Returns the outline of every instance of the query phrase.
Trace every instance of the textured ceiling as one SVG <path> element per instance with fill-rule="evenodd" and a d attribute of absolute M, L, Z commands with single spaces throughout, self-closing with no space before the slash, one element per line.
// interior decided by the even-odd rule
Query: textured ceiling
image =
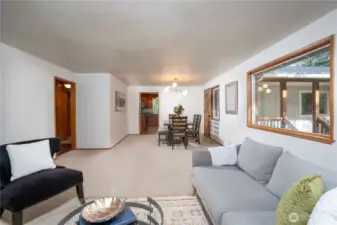
<path fill-rule="evenodd" d="M 263 2 L 193 1 L 161 1 L 108 1 L 94 2 L 90 1 L 28 2 L 2 2 L 2 34 L 3 42 L 75 72 L 82 73 L 89 73 L 110 72 L 127 84 L 134 85 L 159 85 L 171 83 L 174 78 L 178 78 L 180 84 L 202 84 L 217 74 L 217 71 L 225 71 L 336 8 L 337 3 L 327 2 L 301 2 L 267 1 Z"/>

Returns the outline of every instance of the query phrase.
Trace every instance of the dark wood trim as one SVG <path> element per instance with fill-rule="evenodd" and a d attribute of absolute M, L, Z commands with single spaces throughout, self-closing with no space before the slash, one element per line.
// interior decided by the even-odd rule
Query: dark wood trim
<path fill-rule="evenodd" d="M 286 55 L 271 61 L 265 64 L 253 69 L 249 71 L 248 70 L 248 74 L 252 74 L 263 71 L 264 70 L 277 65 L 283 63 L 292 59 L 311 52 L 312 51 L 319 48 L 330 44 L 330 46 L 333 45 L 332 39 L 333 40 L 334 39 L 334 35 L 330 35 L 332 36 L 327 37 L 316 42 L 298 50 Z"/>
<path fill-rule="evenodd" d="M 334 140 L 330 140 L 332 139 L 328 136 L 324 136 L 317 134 L 308 133 L 296 131 L 289 130 L 280 128 L 276 128 L 258 125 L 252 124 L 251 125 L 247 125 L 247 127 L 251 128 L 265 131 L 270 132 L 291 136 L 303 139 L 307 139 L 313 141 L 329 144 L 335 143 L 334 142 Z"/>
<path fill-rule="evenodd" d="M 335 78 L 334 74 L 335 70 L 335 63 L 334 65 L 335 59 L 335 40 L 333 35 L 332 34 L 330 41 L 330 62 L 331 60 L 330 69 L 330 136 L 333 141 L 334 135 L 334 128 L 335 124 L 334 119 L 334 105 L 335 99 L 334 101 L 335 82 Z"/>
<path fill-rule="evenodd" d="M 247 104 L 247 113 L 246 118 L 247 122 L 247 126 L 252 125 L 252 106 L 253 108 L 252 99 L 252 90 L 253 92 L 252 83 L 252 74 L 247 73 L 247 94 L 246 92 L 247 98 L 246 100 Z M 256 102 L 254 106 L 256 109 Z M 256 92 L 255 93 L 256 95 Z"/>
<path fill-rule="evenodd" d="M 54 76 L 55 80 L 57 80 L 61 82 L 66 83 L 75 84 L 75 81 L 71 81 L 57 76 Z"/>
<path fill-rule="evenodd" d="M 204 136 L 209 137 L 211 136 L 211 123 L 212 115 L 211 117 L 212 111 L 212 109 L 209 110 L 208 107 L 210 105 L 206 105 L 206 100 L 205 96 L 209 93 L 210 101 L 212 101 L 212 92 L 211 88 L 208 88 L 204 90 L 203 96 L 204 108 L 203 106 L 204 119 Z M 206 128 L 208 124 L 209 129 Z M 207 130 L 207 131 L 209 130 L 209 135 L 208 132 L 205 132 Z"/>
<path fill-rule="evenodd" d="M 323 143 L 330 144 L 334 143 L 334 79 L 334 35 L 328 36 L 330 37 L 325 38 L 307 46 L 296 51 L 274 60 L 251 70 L 247 72 L 247 127 L 280 134 L 296 137 L 309 140 Z M 252 124 L 252 106 L 252 75 L 254 74 L 292 59 L 311 52 L 319 48 L 329 45 L 330 43 L 330 123 L 331 125 L 330 136 L 325 136 L 317 134 L 290 130 L 286 129 L 269 127 L 260 125 Z"/>
<path fill-rule="evenodd" d="M 76 131 L 76 84 L 74 81 L 66 80 L 66 79 L 55 76 L 54 79 L 54 110 L 55 116 L 54 114 L 55 126 L 55 135 L 56 133 L 56 125 L 57 127 L 56 120 L 56 90 L 55 90 L 57 82 L 68 83 L 72 85 L 71 89 L 69 90 L 70 96 L 71 94 L 70 100 L 71 98 L 70 105 L 70 114 L 71 126 L 71 147 L 72 149 L 76 149 L 77 144 Z"/>

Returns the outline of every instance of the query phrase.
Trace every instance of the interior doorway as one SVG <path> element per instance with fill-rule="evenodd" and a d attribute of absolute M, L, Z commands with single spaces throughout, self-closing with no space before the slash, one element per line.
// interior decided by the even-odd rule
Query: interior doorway
<path fill-rule="evenodd" d="M 60 152 L 57 154 L 62 154 L 76 148 L 76 83 L 55 76 L 55 135 L 61 139 L 61 143 Z"/>
<path fill-rule="evenodd" d="M 142 134 L 156 134 L 159 126 L 159 94 L 158 92 L 154 92 L 148 93 L 141 92 L 139 96 L 139 103 L 140 107 L 139 112 L 139 133 Z"/>
<path fill-rule="evenodd" d="M 211 124 L 212 106 L 212 93 L 211 88 L 204 90 L 204 136 L 210 137 Z"/>

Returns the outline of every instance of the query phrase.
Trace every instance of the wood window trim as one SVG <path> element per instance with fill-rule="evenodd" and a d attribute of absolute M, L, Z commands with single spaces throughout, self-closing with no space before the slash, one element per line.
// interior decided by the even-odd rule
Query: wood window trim
<path fill-rule="evenodd" d="M 220 121 L 220 116 L 219 114 L 219 118 L 215 118 L 214 115 L 214 109 L 213 111 L 214 107 L 214 99 L 213 92 L 215 89 L 219 89 L 220 92 L 220 86 L 219 84 L 217 85 L 212 87 L 211 90 L 211 111 L 212 109 L 211 114 L 211 119 L 216 121 Z M 219 96 L 220 98 L 220 94 L 219 92 Z"/>
<path fill-rule="evenodd" d="M 335 60 L 334 43 L 334 35 L 330 35 L 332 36 L 327 37 L 305 47 L 286 55 L 253 69 L 247 72 L 247 127 L 264 131 L 300 138 L 323 143 L 328 144 L 334 143 L 334 105 L 334 65 Z M 290 130 L 265 126 L 260 125 L 252 124 L 252 75 L 259 72 L 295 58 L 310 52 L 324 46 L 328 45 L 330 43 L 330 94 L 329 98 L 330 100 L 329 104 L 330 108 L 330 136 L 325 136 L 317 134 Z"/>

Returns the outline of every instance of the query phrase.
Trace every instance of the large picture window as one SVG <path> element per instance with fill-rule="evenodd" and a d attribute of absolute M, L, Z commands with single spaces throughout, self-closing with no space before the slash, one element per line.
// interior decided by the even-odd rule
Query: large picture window
<path fill-rule="evenodd" d="M 334 128 L 334 107 L 333 78 L 334 36 L 330 36 L 311 45 L 268 63 L 248 72 L 247 77 L 247 126 L 253 128 L 312 140 L 331 144 L 335 141 L 333 140 Z"/>

